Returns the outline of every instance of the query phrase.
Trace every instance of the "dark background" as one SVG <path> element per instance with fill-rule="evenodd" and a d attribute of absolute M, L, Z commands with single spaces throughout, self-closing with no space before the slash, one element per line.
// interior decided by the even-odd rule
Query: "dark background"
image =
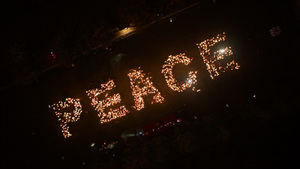
<path fill-rule="evenodd" d="M 91 1 L 17 1 L 1 2 L 1 80 L 1 168 L 202 168 L 299 168 L 299 126 L 298 65 L 299 49 L 298 45 L 299 33 L 299 1 L 228 1 L 224 2 L 201 1 L 195 6 L 178 13 L 175 12 L 199 1 L 128 1 Z M 224 32 L 227 36 L 226 42 L 220 43 L 218 47 L 231 46 L 234 53 L 233 57 L 241 66 L 240 70 L 229 71 L 211 81 L 195 44 Z M 132 112 L 126 116 L 106 124 L 100 124 L 97 113 L 90 104 L 89 98 L 85 95 L 85 91 L 97 87 L 110 78 L 115 80 L 117 87 L 113 91 L 121 93 L 122 103 Z M 146 108 L 139 112 L 130 107 L 134 103 L 127 75 L 128 71 L 139 66 L 151 77 L 154 84 L 165 97 L 165 101 L 161 104 L 150 105 L 151 98 L 146 98 Z M 189 90 L 182 93 L 171 91 L 166 84 L 161 72 L 161 68 L 168 55 L 175 55 L 184 51 L 188 57 L 195 58 L 190 66 L 179 65 L 173 69 L 177 79 L 184 81 L 189 70 L 198 70 L 198 86 L 202 92 L 196 93 Z M 84 110 L 79 121 L 70 125 L 72 137 L 64 139 L 55 114 L 47 106 L 67 97 L 80 98 Z M 123 132 L 131 133 L 143 125 L 171 114 L 178 114 L 179 110 L 184 112 L 181 115 L 183 121 L 170 130 L 150 138 L 136 137 L 124 140 L 120 137 Z M 121 29 L 133 23 L 138 29 L 134 35 L 117 42 L 111 42 L 110 32 L 117 27 Z M 108 150 L 99 151 L 103 142 L 109 142 L 118 140 L 116 147 Z M 277 36 L 271 38 L 269 30 L 278 25 L 282 32 Z M 91 50 L 95 45 L 108 43 L 110 49 L 102 48 Z M 162 17 L 172 14 L 173 23 Z M 58 58 L 52 59 L 50 52 L 54 52 Z M 96 143 L 93 148 L 90 143 Z"/>

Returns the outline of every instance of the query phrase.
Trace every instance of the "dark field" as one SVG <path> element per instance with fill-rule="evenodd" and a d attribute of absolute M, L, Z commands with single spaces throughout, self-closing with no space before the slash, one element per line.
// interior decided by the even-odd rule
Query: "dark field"
<path fill-rule="evenodd" d="M 153 24 L 129 37 L 111 45 L 112 51 L 98 51 L 94 56 L 80 60 L 74 68 L 57 68 L 40 75 L 38 81 L 25 86 L 11 88 L 1 91 L 2 168 L 171 168 L 299 168 L 299 119 L 299 97 L 296 93 L 299 87 L 297 65 L 296 59 L 299 55 L 298 41 L 299 37 L 299 20 L 295 1 L 279 2 L 275 1 L 259 2 L 221 2 L 201 1 L 198 5 L 172 16 L 173 23 L 168 18 Z M 228 71 L 213 80 L 209 76 L 196 44 L 213 37 L 226 31 L 226 41 L 219 44 L 215 48 L 231 46 L 234 56 L 229 56 L 242 66 L 239 70 Z M 109 78 L 114 80 L 117 86 L 112 92 L 121 94 L 122 102 L 130 111 L 129 115 L 100 125 L 98 116 L 85 92 L 107 82 Z M 176 65 L 174 69 L 175 77 L 180 81 L 185 81 L 190 70 L 198 70 L 198 86 L 202 92 L 196 93 L 189 89 L 182 93 L 172 91 L 167 85 L 161 71 L 162 65 L 169 55 L 174 55 L 185 52 L 188 57 L 195 58 L 189 66 Z M 153 84 L 165 98 L 164 103 L 150 104 L 152 96 L 145 98 L 146 109 L 137 111 L 131 107 L 134 103 L 127 74 L 130 69 L 140 67 L 147 75 L 152 77 Z M 84 110 L 79 121 L 70 125 L 71 137 L 64 140 L 55 114 L 48 106 L 67 97 L 80 98 Z M 141 126 L 171 114 L 176 114 L 179 110 L 183 110 L 182 116 L 184 120 L 168 131 L 146 139 L 141 136 L 123 140 L 120 135 L 125 132 L 133 132 Z M 103 142 L 109 142 L 118 140 L 115 149 L 99 151 Z M 281 32 L 278 36 L 270 37 L 269 29 L 280 26 Z M 91 143 L 96 143 L 92 148 Z"/>

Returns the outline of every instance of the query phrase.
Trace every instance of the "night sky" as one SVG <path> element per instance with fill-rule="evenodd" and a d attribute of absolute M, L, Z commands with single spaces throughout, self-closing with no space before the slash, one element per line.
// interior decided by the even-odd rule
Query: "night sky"
<path fill-rule="evenodd" d="M 243 2 L 235 1 L 222 2 L 187 0 L 142 1 L 134 0 L 102 1 L 55 1 L 1 1 L 1 95 L 1 168 L 8 168 L 238 168 L 299 168 L 299 127 L 298 64 L 296 60 L 299 55 L 298 41 L 299 37 L 300 5 L 299 1 L 247 1 Z M 125 105 L 131 113 L 102 125 L 85 91 L 101 87 L 99 86 L 112 78 L 117 86 L 109 94 L 120 93 L 122 100 L 120 105 Z M 224 60 L 223 64 L 233 59 L 241 65 L 239 70 L 227 71 L 214 79 L 211 79 L 196 44 L 216 36 L 226 31 L 226 41 L 216 45 L 213 50 L 230 46 L 234 54 Z M 152 96 L 145 97 L 145 108 L 140 111 L 133 109 L 134 101 L 127 73 L 139 67 L 144 71 L 165 99 L 163 103 L 151 104 Z M 173 91 L 169 88 L 161 71 L 165 60 L 171 55 L 175 55 L 183 53 L 194 60 L 187 66 L 180 64 L 174 66 L 174 77 L 179 81 L 184 82 L 189 71 L 198 71 L 196 88 L 202 90 L 198 93 L 188 89 L 181 93 Z M 69 97 L 80 99 L 83 109 L 80 119 L 76 122 L 70 124 L 71 137 L 65 139 L 53 110 L 48 106 Z M 135 136 L 123 138 L 141 131 L 143 126 L 160 122 L 173 116 L 177 117 L 174 127 L 151 137 Z M 125 38 L 112 39 L 114 30 L 120 30 L 129 25 L 136 27 L 136 32 Z M 280 32 L 274 36 L 269 32 L 279 28 Z M 115 142 L 114 147 L 106 149 L 102 147 Z"/>

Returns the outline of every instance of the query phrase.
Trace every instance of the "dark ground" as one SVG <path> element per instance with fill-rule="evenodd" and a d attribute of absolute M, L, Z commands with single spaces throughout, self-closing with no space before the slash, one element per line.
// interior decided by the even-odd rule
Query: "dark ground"
<path fill-rule="evenodd" d="M 102 168 L 121 168 L 198 168 L 299 168 L 299 122 L 298 118 L 299 108 L 297 91 L 299 87 L 297 65 L 296 59 L 299 55 L 299 49 L 297 41 L 299 37 L 299 20 L 295 1 L 281 2 L 277 1 L 259 2 L 248 1 L 244 2 L 204 3 L 174 16 L 171 24 L 168 19 L 155 24 L 140 32 L 112 46 L 113 52 L 100 52 L 93 58 L 89 58 L 74 68 L 66 69 L 56 69 L 40 76 L 38 82 L 23 87 L 11 88 L 1 92 L 1 132 L 2 137 L 1 152 L 1 168 L 96 168 L 102 164 Z M 186 103 L 186 111 L 199 117 L 196 122 L 186 121 L 187 127 L 183 125 L 176 128 L 188 140 L 186 133 L 192 133 L 190 141 L 179 145 L 189 145 L 190 149 L 183 153 L 173 154 L 169 152 L 169 157 L 161 161 L 152 160 L 150 164 L 135 164 L 134 159 L 144 160 L 142 152 L 137 147 L 145 148 L 146 143 L 164 138 L 172 138 L 170 133 L 160 135 L 154 138 L 139 141 L 138 146 L 131 145 L 132 149 L 137 149 L 136 153 L 127 153 L 120 149 L 115 153 L 120 155 L 116 159 L 109 157 L 91 149 L 89 144 L 93 141 L 97 144 L 119 138 L 121 133 L 174 112 Z M 228 72 L 214 80 L 210 79 L 195 44 L 223 32 L 226 31 L 227 39 L 225 45 L 231 46 L 234 53 L 233 58 L 240 63 L 242 69 Z M 97 113 L 93 110 L 85 91 L 106 82 L 108 78 L 113 78 L 117 86 L 116 92 L 120 93 L 123 98 L 122 102 L 132 112 L 125 117 L 100 126 Z M 185 78 L 184 74 L 190 70 L 199 70 L 198 81 L 202 91 L 198 93 L 187 91 L 183 93 L 175 93 L 168 88 L 160 72 L 163 63 L 170 54 L 174 55 L 184 51 L 190 57 L 195 59 L 189 67 L 178 66 L 174 71 L 179 74 L 178 78 Z M 145 110 L 138 112 L 131 108 L 133 101 L 127 75 L 130 69 L 140 66 L 153 77 L 154 84 L 165 97 L 165 103 L 152 105 L 147 101 Z M 73 97 L 82 99 L 83 110 L 90 113 L 82 113 L 81 118 L 78 122 L 70 125 L 73 136 L 67 139 L 63 139 L 55 114 L 47 106 L 67 97 Z M 271 39 L 268 30 L 278 25 L 281 29 L 281 34 Z M 122 52 L 121 62 L 113 62 L 114 58 Z M 163 146 L 168 144 L 158 142 L 156 146 Z M 115 165 L 103 165 L 110 162 Z M 101 162 L 101 158 L 109 160 Z M 157 154 L 164 154 L 161 150 Z"/>

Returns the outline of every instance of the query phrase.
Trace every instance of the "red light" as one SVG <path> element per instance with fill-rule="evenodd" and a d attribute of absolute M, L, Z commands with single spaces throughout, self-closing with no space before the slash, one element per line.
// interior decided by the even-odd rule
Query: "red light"
<path fill-rule="evenodd" d="M 53 59 L 56 59 L 56 55 L 52 52 L 51 53 L 51 57 L 52 55 Z"/>

